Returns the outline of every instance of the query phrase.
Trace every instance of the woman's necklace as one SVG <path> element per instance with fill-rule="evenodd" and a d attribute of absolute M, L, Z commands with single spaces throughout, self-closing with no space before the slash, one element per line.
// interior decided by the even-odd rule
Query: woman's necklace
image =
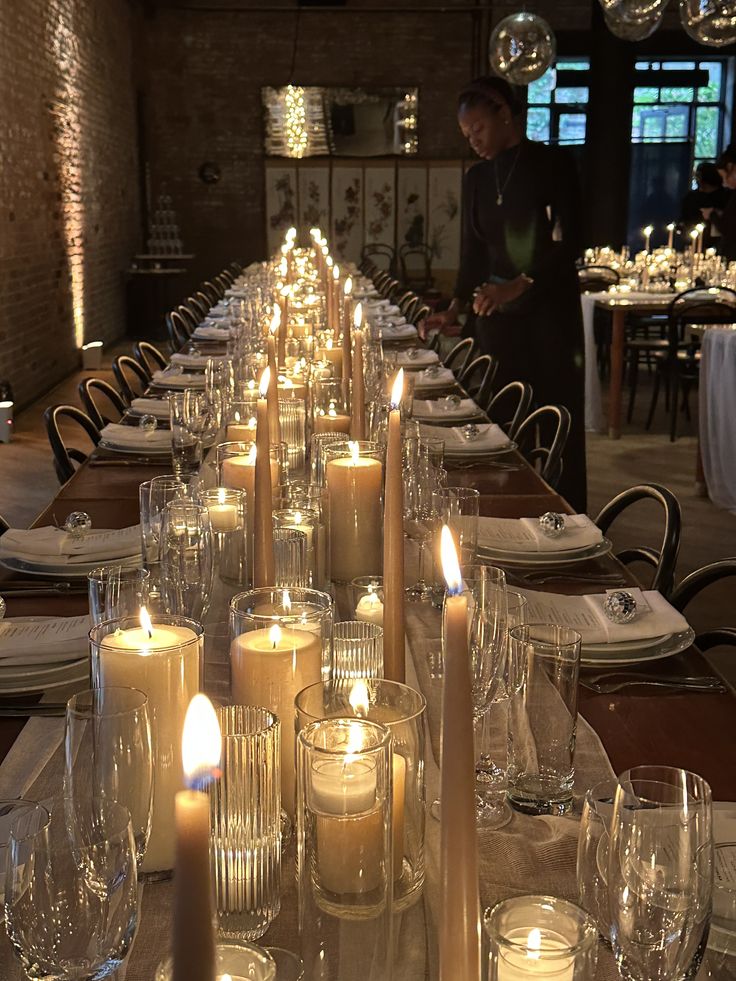
<path fill-rule="evenodd" d="M 510 168 L 503 185 L 500 184 L 499 179 L 497 162 L 497 158 L 494 158 L 494 174 L 497 194 L 496 203 L 500 207 L 503 203 L 503 195 L 512 177 L 519 158 L 522 145 L 521 140 L 518 145 L 516 154 Z"/>

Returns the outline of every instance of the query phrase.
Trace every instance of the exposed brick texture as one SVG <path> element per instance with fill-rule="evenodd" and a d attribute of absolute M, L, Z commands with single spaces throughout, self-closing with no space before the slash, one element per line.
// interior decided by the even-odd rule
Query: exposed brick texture
<path fill-rule="evenodd" d="M 17 403 L 25 404 L 79 364 L 78 341 L 100 338 L 108 342 L 124 332 L 124 272 L 140 242 L 136 151 L 135 90 L 132 75 L 133 9 L 127 0 L 1 0 L 0 5 L 0 378 L 11 379 Z"/>

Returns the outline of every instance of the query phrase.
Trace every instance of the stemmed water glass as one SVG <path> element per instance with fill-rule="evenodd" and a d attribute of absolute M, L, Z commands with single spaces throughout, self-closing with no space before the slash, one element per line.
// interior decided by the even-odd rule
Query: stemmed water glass
<path fill-rule="evenodd" d="M 109 976 L 122 965 L 132 945 L 138 923 L 138 887 L 135 851 L 129 813 L 122 804 L 102 798 L 91 798 L 84 808 L 78 799 L 73 812 L 68 812 L 63 799 L 55 801 L 50 811 L 40 805 L 21 812 L 12 827 L 8 847 L 5 886 L 5 913 L 7 934 L 15 954 L 29 978 L 62 981 L 90 981 Z"/>
<path fill-rule="evenodd" d="M 162 599 L 167 613 L 181 615 L 202 621 L 209 608 L 214 582 L 214 552 L 210 520 L 208 508 L 189 499 L 179 499 L 171 502 L 165 507 L 162 517 L 160 546 Z"/>
<path fill-rule="evenodd" d="M 137 689 L 121 687 L 103 687 L 78 693 L 69 700 L 66 707 L 64 791 L 69 807 L 73 808 L 80 798 L 84 803 L 93 796 L 123 803 L 130 815 L 136 850 L 136 858 L 139 868 L 144 858 L 151 826 L 154 788 L 151 730 L 147 696 Z"/>
<path fill-rule="evenodd" d="M 431 541 L 434 530 L 433 491 L 437 486 L 440 477 L 427 457 L 418 454 L 413 466 L 404 470 L 404 530 L 407 537 L 417 545 L 417 581 L 406 589 L 407 601 L 416 602 L 430 600 L 433 594 L 432 583 L 427 581 L 427 546 Z"/>
<path fill-rule="evenodd" d="M 713 884 L 713 844 L 711 788 L 697 775 L 676 767 L 644 766 L 631 769 L 619 777 L 614 799 L 609 839 L 608 882 L 612 950 L 623 981 L 675 981 L 696 977 L 706 948 L 711 912 Z"/>

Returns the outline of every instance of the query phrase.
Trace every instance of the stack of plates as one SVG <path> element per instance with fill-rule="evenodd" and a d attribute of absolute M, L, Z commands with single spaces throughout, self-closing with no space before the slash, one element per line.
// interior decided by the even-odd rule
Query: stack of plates
<path fill-rule="evenodd" d="M 68 686 L 80 687 L 89 680 L 88 632 L 90 619 L 85 615 L 80 617 L 60 618 L 38 616 L 11 618 L 0 621 L 0 696 L 34 694 Z"/>
<path fill-rule="evenodd" d="M 0 564 L 13 571 L 25 574 L 64 579 L 83 578 L 100 566 L 113 564 L 128 568 L 138 568 L 142 562 L 140 526 L 136 525 L 124 529 L 102 530 L 90 530 L 76 540 L 62 530 L 49 527 L 34 529 L 29 531 L 10 529 L 0 539 Z"/>

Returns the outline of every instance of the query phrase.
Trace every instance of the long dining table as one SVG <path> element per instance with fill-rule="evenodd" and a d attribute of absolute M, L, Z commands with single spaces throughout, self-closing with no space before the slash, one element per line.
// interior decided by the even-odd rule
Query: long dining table
<path fill-rule="evenodd" d="M 576 899 L 575 856 L 580 798 L 591 784 L 641 762 L 669 764 L 694 770 L 709 780 L 716 800 L 736 801 L 736 770 L 733 766 L 733 733 L 736 729 L 736 701 L 731 693 L 697 693 L 641 687 L 627 688 L 615 694 L 598 694 L 580 686 L 574 811 L 563 818 L 514 814 L 509 825 L 497 832 L 479 832 L 481 902 L 486 907 L 509 895 L 536 892 Z M 164 462 L 139 462 L 96 450 L 59 491 L 33 525 L 59 524 L 70 511 L 86 510 L 97 528 L 120 528 L 139 522 L 138 492 L 140 483 L 170 469 Z M 44 799 L 60 790 L 63 744 L 63 718 L 3 700 L 0 706 L 0 799 L 23 795 Z M 570 513 L 570 507 L 515 450 L 503 457 L 450 469 L 450 482 L 472 486 L 479 490 L 481 515 L 502 517 L 536 517 L 550 510 Z M 436 948 L 437 920 L 440 909 L 438 824 L 428 815 L 426 839 L 426 879 L 423 900 L 399 917 L 396 926 L 396 975 L 411 981 L 437 977 Z M 437 670 L 441 616 L 427 604 L 407 604 L 407 682 L 420 687 L 428 702 L 427 802 L 438 796 L 441 669 Z M 171 882 L 155 882 L 143 887 L 141 922 L 127 970 L 128 979 L 150 979 L 169 942 L 171 922 Z M 562 567 L 552 567 L 537 588 L 558 593 L 601 592 L 615 580 L 624 585 L 636 582 L 629 571 L 611 554 L 577 564 L 574 582 Z M 83 592 L 18 598 L 7 592 L 8 616 L 39 614 L 61 616 L 80 615 L 87 611 L 87 597 Z M 261 942 L 295 948 L 297 928 L 292 849 L 287 853 L 281 913 Z M 713 671 L 695 646 L 656 665 L 659 673 L 709 674 Z M 0 947 L 0 977 L 22 977 L 4 939 Z M 610 955 L 602 947 L 596 978 L 609 981 L 617 976 Z M 524 571 L 509 570 L 509 582 L 528 586 Z M 212 622 L 226 619 L 226 607 L 210 612 Z M 0 577 L 0 595 L 6 582 L 18 577 L 4 571 Z"/>

